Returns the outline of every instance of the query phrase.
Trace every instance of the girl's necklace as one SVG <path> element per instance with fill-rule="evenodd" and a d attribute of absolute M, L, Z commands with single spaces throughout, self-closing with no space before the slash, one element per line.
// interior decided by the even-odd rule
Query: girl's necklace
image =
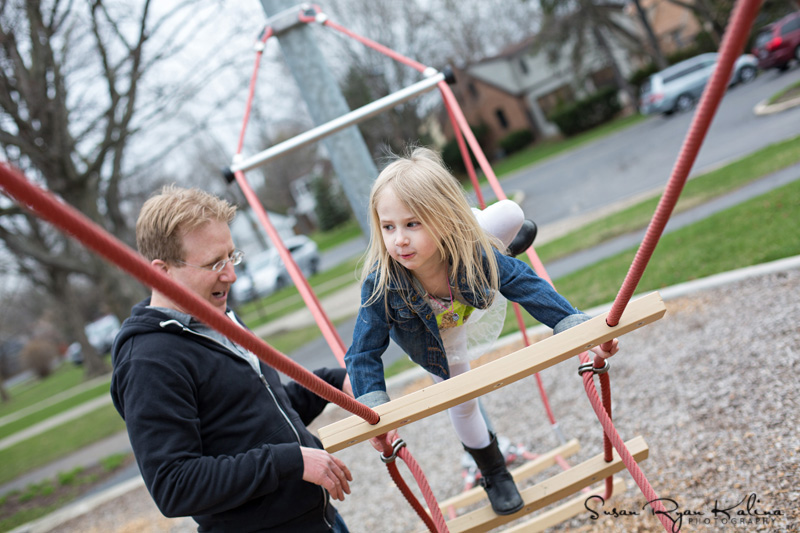
<path fill-rule="evenodd" d="M 448 288 L 450 299 L 450 306 L 448 307 L 443 304 L 433 295 L 429 293 L 428 294 L 433 302 L 434 302 L 446 312 L 441 315 L 441 326 L 443 329 L 456 326 L 459 319 L 459 315 L 454 308 L 454 301 L 450 284 L 448 278 Z"/>

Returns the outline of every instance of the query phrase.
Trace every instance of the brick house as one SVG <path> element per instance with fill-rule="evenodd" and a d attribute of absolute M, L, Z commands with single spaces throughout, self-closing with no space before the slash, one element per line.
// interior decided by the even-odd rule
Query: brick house
<path fill-rule="evenodd" d="M 664 54 L 668 55 L 692 44 L 696 36 L 702 29 L 694 13 L 690 10 L 665 0 L 640 0 L 643 9 Z"/>
<path fill-rule="evenodd" d="M 510 133 L 522 129 L 530 129 L 535 140 L 560 136 L 560 131 L 547 118 L 560 103 L 573 101 L 614 83 L 612 69 L 598 52 L 594 51 L 584 58 L 582 70 L 578 73 L 571 63 L 567 52 L 554 62 L 550 62 L 545 51 L 537 51 L 534 46 L 535 35 L 497 54 L 460 68 L 453 68 L 456 80 L 452 88 L 470 126 L 485 125 L 487 130 L 487 155 L 491 158 L 499 155 L 499 142 Z M 614 45 L 612 50 L 623 75 L 628 77 L 636 67 L 634 57 L 620 46 Z M 442 129 L 446 139 L 453 139 L 453 130 L 444 112 Z"/>

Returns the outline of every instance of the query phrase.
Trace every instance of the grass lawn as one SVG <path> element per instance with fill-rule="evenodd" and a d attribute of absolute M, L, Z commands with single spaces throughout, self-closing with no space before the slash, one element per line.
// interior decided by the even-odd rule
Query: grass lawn
<path fill-rule="evenodd" d="M 320 251 L 331 249 L 362 234 L 360 226 L 354 217 L 347 222 L 329 231 L 322 231 L 314 233 L 308 236 L 317 244 Z"/>
<path fill-rule="evenodd" d="M 66 454 L 84 447 L 101 439 L 125 430 L 125 424 L 113 406 L 110 404 L 99 408 L 77 419 L 68 422 L 0 451 L 0 484 L 7 483 L 22 474 L 42 466 L 62 457 Z"/>
<path fill-rule="evenodd" d="M 290 285 L 264 298 L 236 307 L 236 311 L 250 328 L 254 329 L 269 321 L 305 307 L 305 303 L 294 285 Z M 353 258 L 330 269 L 313 276 L 308 280 L 317 298 L 322 298 L 333 293 L 350 284 L 357 282 L 357 269 L 361 258 Z"/>
<path fill-rule="evenodd" d="M 84 494 L 90 489 L 99 485 L 132 463 L 134 459 L 132 454 L 116 454 L 102 459 L 99 464 L 86 468 L 78 467 L 72 470 L 60 473 L 54 478 L 29 485 L 25 489 L 8 493 L 0 496 L 0 531 L 7 531 L 47 515 L 70 503 Z"/>
<path fill-rule="evenodd" d="M 0 403 L 0 418 L 48 399 L 57 394 L 81 384 L 85 378 L 85 373 L 82 368 L 69 364 L 61 364 L 46 380 L 31 380 L 20 383 L 9 390 L 11 401 Z"/>
<path fill-rule="evenodd" d="M 774 144 L 718 169 L 696 177 L 687 182 L 676 206 L 673 214 L 684 211 L 757 180 L 767 175 L 792 165 L 800 161 L 800 135 L 798 137 Z M 604 218 L 602 222 L 592 223 L 563 237 L 536 247 L 537 253 L 543 262 L 551 261 L 598 244 L 618 236 L 646 227 L 654 213 L 660 197 L 647 200 Z"/>
<path fill-rule="evenodd" d="M 638 294 L 727 271 L 800 254 L 800 215 L 800 179 L 785 186 L 731 208 L 691 225 L 662 236 L 637 289 Z M 554 281 L 556 288 L 581 310 L 613 301 L 635 255 L 637 248 L 632 249 Z M 514 314 L 509 312 L 503 331 L 504 335 L 518 330 Z M 523 312 L 527 326 L 537 324 L 534 319 Z"/>
<path fill-rule="evenodd" d="M 97 397 L 109 394 L 110 386 L 110 381 L 106 381 L 102 383 L 66 398 L 41 409 L 37 409 L 26 416 L 19 419 L 0 426 L 0 439 L 5 438 L 15 433 L 47 419 L 64 411 L 82 404 Z M 38 383 L 46 384 L 47 380 Z"/>

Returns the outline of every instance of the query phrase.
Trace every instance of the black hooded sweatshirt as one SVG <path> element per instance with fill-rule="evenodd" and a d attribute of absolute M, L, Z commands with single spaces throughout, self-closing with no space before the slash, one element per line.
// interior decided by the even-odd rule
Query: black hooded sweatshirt
<path fill-rule="evenodd" d="M 146 485 L 160 511 L 167 517 L 192 516 L 202 532 L 329 532 L 335 516 L 326 490 L 302 480 L 303 464 L 300 446 L 322 448 L 321 442 L 305 428 L 320 413 L 328 402 L 294 382 L 283 386 L 276 371 L 259 361 L 262 377 L 242 358 L 209 336 L 202 335 L 155 309 L 148 308 L 149 299 L 133 307 L 132 316 L 123 323 L 112 350 L 113 373 L 111 391 L 113 403 L 125 421 L 134 453 Z M 341 390 L 345 377 L 344 369 L 323 369 L 314 374 Z"/>

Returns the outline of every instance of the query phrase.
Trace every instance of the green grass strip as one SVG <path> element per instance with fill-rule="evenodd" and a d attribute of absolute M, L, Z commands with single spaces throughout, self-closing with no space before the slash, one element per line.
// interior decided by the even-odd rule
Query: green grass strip
<path fill-rule="evenodd" d="M 5 438 L 17 432 L 27 428 L 74 407 L 78 406 L 88 401 L 104 395 L 108 395 L 110 390 L 110 381 L 98 385 L 69 397 L 57 403 L 38 410 L 18 420 L 11 422 L 0 427 L 0 439 Z"/>
<path fill-rule="evenodd" d="M 687 182 L 673 214 L 682 212 L 746 185 L 770 174 L 788 167 L 800 161 L 800 136 L 774 144 L 716 170 L 706 173 Z M 544 263 L 590 247 L 624 234 L 644 228 L 648 225 L 660 198 L 660 196 L 635 205 L 586 226 L 563 237 L 536 247 L 537 253 Z"/>
<path fill-rule="evenodd" d="M 6 483 L 25 473 L 50 463 L 88 445 L 125 430 L 125 423 L 111 404 L 99 408 L 75 420 L 70 421 L 8 448 L 0 451 L 0 484 Z"/>
<path fill-rule="evenodd" d="M 768 193 L 713 215 L 701 221 L 662 236 L 637 289 L 637 294 L 644 293 L 715 274 L 800 254 L 800 191 L 800 179 Z M 579 309 L 586 309 L 613 301 L 625 277 L 638 247 L 626 251 L 554 281 L 556 288 Z M 515 317 L 509 311 L 502 334 L 512 333 L 517 330 Z M 536 325 L 536 321 L 524 312 L 526 326 Z"/>
<path fill-rule="evenodd" d="M 2 417 L 45 400 L 60 392 L 79 385 L 84 381 L 85 377 L 84 369 L 70 364 L 62 364 L 44 380 L 32 379 L 16 385 L 9 390 L 12 399 L 8 402 L 0 404 L 0 417 Z"/>

